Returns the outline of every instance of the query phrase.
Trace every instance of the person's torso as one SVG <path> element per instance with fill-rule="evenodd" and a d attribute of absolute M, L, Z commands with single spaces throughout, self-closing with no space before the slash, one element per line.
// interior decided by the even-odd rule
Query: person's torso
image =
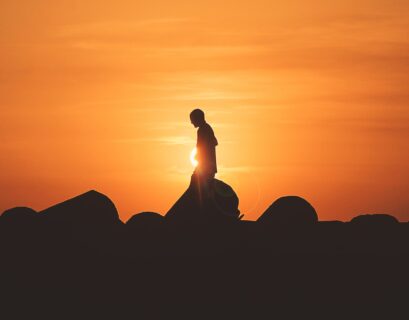
<path fill-rule="evenodd" d="M 216 146 L 219 144 L 214 134 L 214 132 L 210 125 L 206 123 L 198 129 L 197 146 L 197 159 L 199 163 L 200 168 L 207 171 L 217 172 L 216 155 Z"/>

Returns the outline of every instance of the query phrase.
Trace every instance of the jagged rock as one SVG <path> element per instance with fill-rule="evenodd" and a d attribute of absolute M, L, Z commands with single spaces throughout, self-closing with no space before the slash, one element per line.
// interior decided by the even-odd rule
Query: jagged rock
<path fill-rule="evenodd" d="M 261 215 L 257 221 L 258 223 L 267 224 L 275 224 L 282 225 L 280 224 L 293 225 L 300 225 L 313 224 L 318 222 L 318 217 L 316 212 L 312 205 L 304 199 L 300 197 L 296 196 L 286 196 L 278 199 Z"/>
<path fill-rule="evenodd" d="M 399 223 L 399 222 L 394 216 L 386 214 L 365 214 L 363 215 L 359 215 L 351 219 L 350 223 L 356 225 L 380 225 L 378 226 L 385 225 L 395 225 Z"/>
<path fill-rule="evenodd" d="M 51 207 L 40 212 L 42 214 L 49 220 L 60 223 L 70 225 L 90 225 L 107 226 L 121 223 L 117 210 L 113 202 L 106 196 L 96 191 L 92 190 L 83 194 Z"/>

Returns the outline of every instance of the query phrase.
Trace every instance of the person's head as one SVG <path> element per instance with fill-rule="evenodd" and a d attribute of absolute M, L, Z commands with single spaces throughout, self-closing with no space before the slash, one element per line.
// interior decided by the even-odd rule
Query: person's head
<path fill-rule="evenodd" d="M 205 123 L 205 116 L 204 112 L 200 109 L 194 109 L 190 114 L 190 119 L 195 128 L 198 127 L 199 127 Z"/>

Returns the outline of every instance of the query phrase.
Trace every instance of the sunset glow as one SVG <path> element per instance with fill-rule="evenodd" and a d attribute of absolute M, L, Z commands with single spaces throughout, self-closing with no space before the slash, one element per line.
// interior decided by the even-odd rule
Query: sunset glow
<path fill-rule="evenodd" d="M 322 220 L 347 220 L 360 213 L 390 213 L 404 221 L 409 220 L 409 39 L 409 2 L 381 0 L 245 1 L 140 1 L 120 0 L 110 3 L 93 0 L 73 1 L 2 1 L 0 8 L 0 118 L 0 211 L 19 205 L 39 210 L 94 188 L 109 196 L 117 206 L 123 220 L 140 211 L 153 211 L 164 214 L 187 188 L 193 169 L 187 158 L 196 142 L 196 129 L 190 123 L 189 114 L 196 106 L 202 108 L 217 137 L 218 178 L 232 185 L 240 198 L 240 209 L 247 219 L 256 219 L 277 198 L 284 195 L 300 195 L 312 203 Z"/>
<path fill-rule="evenodd" d="M 198 161 L 196 160 L 197 150 L 198 149 L 194 148 L 191 153 L 190 157 L 191 163 L 194 168 L 196 168 L 198 164 Z"/>

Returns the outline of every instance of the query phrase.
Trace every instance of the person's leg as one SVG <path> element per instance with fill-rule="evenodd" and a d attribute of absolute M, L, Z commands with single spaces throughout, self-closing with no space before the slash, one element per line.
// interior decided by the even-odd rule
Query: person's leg
<path fill-rule="evenodd" d="M 201 178 L 202 180 L 202 186 L 203 192 L 206 198 L 210 198 L 212 195 L 213 191 L 214 177 L 215 177 L 214 173 L 211 173 L 207 172 L 203 174 Z"/>
<path fill-rule="evenodd" d="M 191 181 L 191 187 L 194 192 L 199 203 L 202 204 L 207 201 L 212 195 L 214 178 L 214 174 L 210 174 L 206 172 L 200 171 L 202 172 L 195 171 L 192 176 Z"/>

